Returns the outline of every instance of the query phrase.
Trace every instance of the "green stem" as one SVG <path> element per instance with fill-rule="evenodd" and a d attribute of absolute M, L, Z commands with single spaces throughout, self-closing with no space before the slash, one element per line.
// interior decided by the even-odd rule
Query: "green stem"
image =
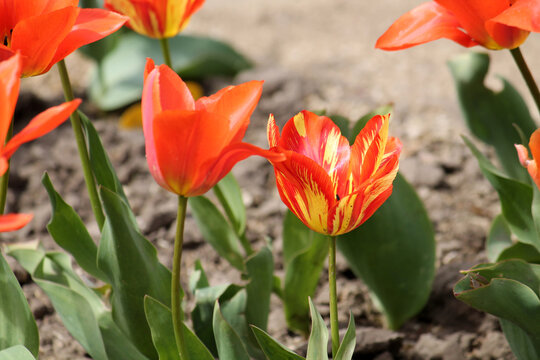
<path fill-rule="evenodd" d="M 329 283 L 330 305 L 330 319 L 331 333 L 332 351 L 333 357 L 335 357 L 340 346 L 337 301 L 336 271 L 336 236 L 330 236 L 329 240 L 329 251 L 328 274 Z"/>
<path fill-rule="evenodd" d="M 511 54 L 519 69 L 524 79 L 535 102 L 539 112 L 540 112 L 540 92 L 538 87 L 534 79 L 526 62 L 525 61 L 521 51 L 519 47 L 510 50 Z"/>
<path fill-rule="evenodd" d="M 4 214 L 5 207 L 7 199 L 7 194 L 9 178 L 10 166 L 10 161 L 8 158 L 8 167 L 5 173 L 0 178 L 0 214 Z M 5 143 L 6 143 L 12 138 L 13 132 L 13 119 L 9 127 L 8 132 L 6 136 Z"/>
<path fill-rule="evenodd" d="M 71 122 L 77 144 L 79 154 L 85 180 L 93 212 L 99 227 L 101 229 L 105 220 L 95 181 L 93 172 L 90 166 L 90 161 L 88 153 L 87 146 L 78 111 L 74 111 L 70 117 Z M 73 92 L 66 66 L 64 60 L 60 60 L 57 64 L 66 101 L 72 101 L 74 98 Z"/>
<path fill-rule="evenodd" d="M 163 57 L 164 55 L 165 64 L 171 68 L 172 68 L 172 64 L 169 46 L 169 43 L 168 38 L 161 38 L 160 40 L 160 44 L 162 49 Z"/>
<path fill-rule="evenodd" d="M 183 237 L 187 203 L 187 198 L 183 196 L 178 196 L 177 228 L 176 233 L 174 247 L 173 263 L 171 289 L 171 305 L 173 325 L 177 348 L 180 355 L 180 360 L 187 360 L 189 359 L 184 339 L 182 326 L 183 324 L 183 313 L 181 301 L 182 301 L 183 293 L 180 282 L 181 264 Z"/>

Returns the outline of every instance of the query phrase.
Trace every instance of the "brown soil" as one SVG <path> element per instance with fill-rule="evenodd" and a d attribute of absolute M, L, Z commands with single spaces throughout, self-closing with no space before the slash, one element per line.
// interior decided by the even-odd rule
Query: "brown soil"
<path fill-rule="evenodd" d="M 467 131 L 462 121 L 451 78 L 445 62 L 453 56 L 468 51 L 445 40 L 395 53 L 373 50 L 375 40 L 398 16 L 421 2 L 416 0 L 366 2 L 345 0 L 252 1 L 236 0 L 234 6 L 229 2 L 208 0 L 203 9 L 193 19 L 186 32 L 212 36 L 227 41 L 256 62 L 255 68 L 240 75 L 235 82 L 257 79 L 265 80 L 264 93 L 245 140 L 265 147 L 265 125 L 269 113 L 274 113 L 280 125 L 302 109 L 325 109 L 354 119 L 374 108 L 391 102 L 395 104 L 391 127 L 392 135 L 400 137 L 404 145 L 400 170 L 415 187 L 425 203 L 436 231 L 438 269 L 430 299 L 425 309 L 396 332 L 380 328 L 380 318 L 360 280 L 352 278 L 344 260 L 338 258 L 340 317 L 344 322 L 350 309 L 359 321 L 357 359 L 513 359 L 510 350 L 495 318 L 475 311 L 453 298 L 452 287 L 459 278 L 459 270 L 485 260 L 484 243 L 489 224 L 499 210 L 497 197 L 459 137 Z M 67 202 L 79 212 L 96 238 L 98 232 L 89 208 L 74 142 L 69 125 L 19 150 L 13 158 L 8 205 L 10 211 L 31 212 L 36 216 L 30 225 L 17 232 L 3 235 L 3 242 L 39 240 L 49 249 L 57 249 L 44 228 L 50 217 L 50 204 L 39 177 L 46 170 Z M 143 233 L 156 245 L 162 262 L 170 267 L 176 203 L 175 198 L 155 184 L 148 171 L 144 155 L 144 141 L 141 130 L 125 130 L 118 127 L 117 114 L 100 114 L 87 104 L 86 109 L 93 117 L 125 189 Z M 250 159 L 233 169 L 243 188 L 248 212 L 248 237 L 257 248 L 267 236 L 274 240 L 277 275 L 283 275 L 280 249 L 282 217 L 285 209 L 275 189 L 272 170 L 263 159 Z M 86 359 L 85 352 L 67 333 L 47 298 L 19 267 L 11 260 L 41 329 L 41 359 Z M 192 218 L 188 216 L 184 273 L 190 272 L 196 259 L 201 259 L 212 284 L 236 281 L 239 277 L 202 239 Z M 60 102 L 62 96 L 54 69 L 49 75 L 24 80 L 17 113 L 17 120 L 22 123 L 46 107 Z M 299 353 L 305 351 L 306 339 L 287 333 L 279 301 L 273 298 L 269 332 Z M 527 93 L 508 52 L 492 52 L 493 72 L 509 78 L 523 94 Z M 78 86 L 79 95 L 83 95 L 90 65 L 78 56 L 72 56 L 67 62 Z M 534 71 L 540 69 L 540 41 L 533 34 L 522 49 Z M 326 284 L 322 280 L 314 301 L 324 317 L 328 317 Z M 227 84 L 227 80 L 215 80 L 209 84 L 212 91 Z M 490 74 L 489 83 L 498 87 L 498 81 Z"/>

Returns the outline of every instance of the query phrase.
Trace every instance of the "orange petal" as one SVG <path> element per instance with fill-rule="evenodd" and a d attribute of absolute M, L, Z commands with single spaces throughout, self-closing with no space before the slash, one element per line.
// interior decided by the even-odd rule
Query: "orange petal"
<path fill-rule="evenodd" d="M 533 133 L 530 138 L 529 145 L 530 151 L 531 149 L 532 156 L 535 161 L 540 161 L 540 129 L 536 129 Z"/>
<path fill-rule="evenodd" d="M 249 157 L 255 155 L 264 157 L 273 163 L 277 163 L 285 160 L 285 155 L 281 153 L 269 150 L 265 150 L 251 144 L 242 142 L 238 143 L 234 143 L 224 148 L 217 158 L 211 159 L 206 163 L 201 166 L 201 169 L 209 169 L 208 172 L 199 172 L 198 177 L 195 181 L 193 187 L 186 196 L 196 196 L 204 194 L 219 182 L 223 177 L 229 173 L 236 163 Z"/>
<path fill-rule="evenodd" d="M 70 31 L 74 24 L 80 9 L 76 7 L 67 7 L 42 15 L 28 18 L 21 21 L 17 24 L 13 30 L 11 48 L 16 51 L 20 51 L 23 59 L 23 76 L 30 76 L 42 74 L 48 69 L 60 43 L 63 41 Z"/>
<path fill-rule="evenodd" d="M 460 24 L 454 15 L 444 7 L 434 2 L 429 2 L 421 5 L 400 17 L 377 41 L 375 47 L 385 50 L 400 50 L 442 38 L 446 38 L 454 41 L 463 46 L 470 47 L 478 44 L 468 35 L 461 31 Z"/>
<path fill-rule="evenodd" d="M 19 54 L 17 54 L 4 61 L 0 62 L 0 99 L 2 99 L 0 102 L 0 149 L 5 144 L 6 136 L 12 120 L 19 92 L 21 68 L 21 58 Z"/>
<path fill-rule="evenodd" d="M 303 155 L 311 159 L 324 169 L 330 177 L 334 188 L 334 196 L 344 196 L 346 192 L 349 169 L 350 147 L 347 139 L 341 135 L 340 129 L 334 124 L 330 118 L 323 116 L 318 116 L 315 114 L 304 110 L 293 117 L 283 128 L 280 145 L 287 150 L 290 150 Z"/>
<path fill-rule="evenodd" d="M 228 125 L 227 120 L 216 114 L 210 114 L 193 111 L 166 111 L 155 116 L 153 123 L 153 139 L 149 139 L 145 131 L 145 142 L 153 141 L 153 146 L 155 150 L 155 163 L 151 163 L 151 158 L 147 157 L 152 173 L 155 166 L 159 167 L 161 177 L 166 184 L 167 189 L 179 195 L 188 195 L 192 189 L 198 187 L 196 183 L 201 177 L 206 176 L 210 170 L 210 165 L 215 162 L 223 149 L 227 144 L 223 141 L 227 137 Z M 159 175 L 155 177 L 159 184 L 161 180 Z"/>
<path fill-rule="evenodd" d="M 80 98 L 75 100 L 50 108 L 33 118 L 27 126 L 13 137 L 6 145 L 1 154 L 9 158 L 17 149 L 21 145 L 26 142 L 33 140 L 49 132 L 54 129 L 67 119 L 72 112 L 78 107 L 81 102 Z"/>
<path fill-rule="evenodd" d="M 0 215 L 0 232 L 5 232 L 17 230 L 23 227 L 32 219 L 33 215 L 29 214 L 7 214 L 5 215 Z"/>
<path fill-rule="evenodd" d="M 128 19 L 128 18 L 112 12 L 101 9 L 81 9 L 77 17 L 75 24 L 69 33 L 59 45 L 54 57 L 46 70 L 47 72 L 54 64 L 63 59 L 77 49 L 83 46 L 101 39 L 118 30 Z"/>
<path fill-rule="evenodd" d="M 154 62 L 153 59 L 149 58 L 146 58 L 147 60 L 145 67 L 143 78 L 146 82 L 146 80 L 151 71 L 155 69 L 155 67 L 156 67 Z"/>
<path fill-rule="evenodd" d="M 511 6 L 492 19 L 492 21 L 532 32 L 540 32 L 540 2 L 537 0 L 520 0 L 513 2 L 512 6 Z"/>
<path fill-rule="evenodd" d="M 305 156 L 290 151 L 286 151 L 286 160 L 278 163 L 274 163 L 277 187 L 282 200 L 289 209 L 307 226 L 313 230 L 325 234 L 329 234 L 331 230 L 329 227 L 329 209 L 334 206 L 336 202 L 333 185 L 330 178 L 324 169 L 312 160 Z"/>
<path fill-rule="evenodd" d="M 230 141 L 235 142 L 241 141 L 249 124 L 250 117 L 256 107 L 262 93 L 262 89 L 263 81 L 250 81 L 239 85 L 227 87 L 208 97 L 201 97 L 196 103 L 196 110 L 219 114 L 229 119 L 229 131 Z"/>

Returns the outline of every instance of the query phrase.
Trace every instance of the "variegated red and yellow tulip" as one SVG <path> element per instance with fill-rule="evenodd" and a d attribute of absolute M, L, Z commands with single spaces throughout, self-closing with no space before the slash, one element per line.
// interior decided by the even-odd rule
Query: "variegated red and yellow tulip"
<path fill-rule="evenodd" d="M 106 0 L 105 6 L 110 9 L 116 11 L 129 17 L 128 26 L 138 33 L 154 38 L 167 38 L 175 36 L 186 27 L 192 15 L 201 8 L 205 0 Z"/>
<path fill-rule="evenodd" d="M 423 4 L 403 15 L 377 40 L 376 47 L 385 50 L 400 50 L 442 38 L 450 39 L 463 46 L 468 47 L 480 45 L 492 50 L 507 49 L 513 49 L 521 45 L 526 39 L 530 32 L 540 32 L 540 1 L 536 0 L 435 0 Z"/>
<path fill-rule="evenodd" d="M 0 0 L 0 60 L 11 57 L 15 52 L 20 52 L 23 61 L 22 76 L 32 76 L 42 74 L 48 71 L 54 64 L 63 59 L 81 46 L 97 41 L 119 29 L 128 20 L 124 16 L 102 9 L 82 9 L 78 7 L 78 0 Z"/>
<path fill-rule="evenodd" d="M 285 156 L 242 142 L 242 139 L 248 126 L 250 117 L 257 104 L 262 92 L 262 81 L 252 81 L 235 86 L 230 86 L 208 97 L 203 97 L 195 101 L 188 87 L 177 74 L 166 65 L 155 66 L 150 58 L 147 63 L 142 98 L 142 113 L 147 159 L 151 173 L 156 181 L 167 190 L 185 197 L 197 196 L 205 193 L 226 175 L 236 163 L 252 155 L 260 155 L 276 161 L 283 160 Z"/>
<path fill-rule="evenodd" d="M 66 120 L 69 116 L 79 105 L 82 100 L 78 99 L 50 108 L 41 113 L 32 119 L 29 124 L 6 143 L 7 134 L 9 130 L 14 112 L 19 92 L 22 63 L 21 55 L 17 54 L 10 58 L 0 62 L 0 176 L 4 174 L 8 168 L 8 160 L 17 149 L 24 143 L 35 139 L 49 132 Z M 0 216 L 0 232 L 16 230 L 24 226 L 33 216 L 26 214 L 9 214 Z"/>
<path fill-rule="evenodd" d="M 531 151 L 533 159 L 528 158 L 528 151 L 526 147 L 520 144 L 516 144 L 515 146 L 518 153 L 518 156 L 521 163 L 528 171 L 535 184 L 540 188 L 540 174 L 538 170 L 538 166 L 537 161 L 540 161 L 540 129 L 537 129 L 531 136 L 529 143 L 529 147 Z"/>
<path fill-rule="evenodd" d="M 278 128 L 271 114 L 268 124 L 268 139 L 271 150 L 286 155 L 286 161 L 274 163 L 277 186 L 282 201 L 306 226 L 320 233 L 334 236 L 350 232 L 367 220 L 391 194 L 393 181 L 397 173 L 401 144 L 397 138 L 388 137 L 389 115 L 373 117 L 359 134 L 351 147 L 338 128 L 328 117 L 316 115 L 307 111 L 302 111 L 287 122 L 280 136 Z"/>

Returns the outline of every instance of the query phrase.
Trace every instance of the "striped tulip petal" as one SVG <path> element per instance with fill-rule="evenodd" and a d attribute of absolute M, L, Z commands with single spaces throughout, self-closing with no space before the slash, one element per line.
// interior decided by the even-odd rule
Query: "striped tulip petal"
<path fill-rule="evenodd" d="M 359 134 L 351 148 L 346 139 L 342 137 L 338 127 L 326 117 L 303 111 L 287 122 L 281 135 L 273 117 L 270 117 L 268 125 L 268 140 L 272 151 L 286 155 L 286 161 L 274 163 L 277 187 L 283 202 L 309 227 L 318 232 L 334 236 L 348 232 L 359 226 L 370 217 L 373 213 L 391 194 L 393 180 L 397 173 L 401 143 L 396 138 L 388 138 L 388 126 L 389 116 L 374 116 Z"/>

